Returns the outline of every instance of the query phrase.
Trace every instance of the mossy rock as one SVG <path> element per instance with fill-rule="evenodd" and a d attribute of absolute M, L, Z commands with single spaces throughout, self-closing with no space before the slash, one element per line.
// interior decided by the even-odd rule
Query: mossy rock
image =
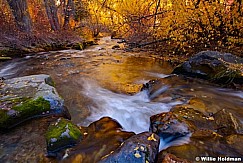
<path fill-rule="evenodd" d="M 0 128 L 1 130 L 5 130 L 13 127 L 17 125 L 22 122 L 35 117 L 40 116 L 44 113 L 46 112 L 50 112 L 50 102 L 46 100 L 42 97 L 40 97 L 36 99 L 29 99 L 23 102 L 18 105 L 13 106 L 11 109 L 7 109 L 1 108 L 0 111 Z"/>
<path fill-rule="evenodd" d="M 122 126 L 115 120 L 109 117 L 103 117 L 100 119 L 92 123 L 87 127 L 80 127 L 80 129 L 83 134 L 82 140 L 78 144 L 68 151 L 68 157 L 61 161 L 64 162 L 83 162 L 88 163 L 99 162 L 102 158 L 107 156 L 110 154 L 122 145 L 124 141 L 135 135 L 133 132 L 129 132 L 123 131 Z M 62 152 L 60 153 L 62 158 L 63 156 Z"/>
<path fill-rule="evenodd" d="M 202 51 L 189 59 L 189 60 L 183 63 L 175 68 L 172 73 L 176 74 L 180 74 L 188 76 L 193 77 L 204 79 L 220 84 L 228 84 L 230 83 L 243 84 L 243 69 L 242 65 L 243 63 L 243 59 L 239 57 L 233 55 L 229 53 L 222 53 L 215 51 Z"/>
<path fill-rule="evenodd" d="M 9 57 L 1 57 L 0 55 L 0 61 L 12 60 L 11 59 L 13 58 Z"/>
<path fill-rule="evenodd" d="M 47 150 L 49 154 L 53 153 L 65 148 L 71 147 L 76 144 L 83 138 L 83 134 L 81 132 L 79 128 L 70 121 L 62 118 L 59 118 L 57 122 L 50 125 L 46 134 Z"/>
<path fill-rule="evenodd" d="M 76 50 L 83 50 L 85 47 L 86 46 L 82 43 L 77 43 L 73 44 L 72 48 Z"/>
<path fill-rule="evenodd" d="M 1 88 L 0 91 L 0 115 L 1 113 L 0 122 L 0 131 L 10 131 L 10 129 L 21 123 L 30 119 L 34 119 L 35 118 L 48 116 L 65 117 L 70 120 L 70 115 L 67 109 L 64 105 L 64 101 L 59 95 L 54 87 L 55 84 L 49 75 L 41 74 L 39 75 L 34 75 L 15 78 L 4 80 L 0 83 Z"/>

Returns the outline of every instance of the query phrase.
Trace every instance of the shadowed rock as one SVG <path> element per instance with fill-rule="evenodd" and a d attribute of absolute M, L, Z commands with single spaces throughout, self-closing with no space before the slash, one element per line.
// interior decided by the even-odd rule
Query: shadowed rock
<path fill-rule="evenodd" d="M 233 55 L 229 53 L 226 53 L 222 54 L 216 51 L 202 51 L 189 59 L 189 60 L 176 67 L 172 73 L 176 74 L 180 74 L 192 77 L 195 77 L 209 80 L 218 83 L 222 84 L 229 83 L 233 82 L 239 84 L 243 84 L 243 68 L 242 63 L 243 65 L 243 59 L 239 57 Z"/>
<path fill-rule="evenodd" d="M 190 134 L 188 127 L 186 123 L 184 123 L 177 118 L 176 115 L 171 112 L 168 112 L 168 113 L 153 115 L 155 116 L 150 117 L 150 131 L 157 134 L 158 135 L 162 138 L 164 139 L 168 139 L 169 137 L 170 141 L 171 141 L 179 137 L 181 137 L 187 135 L 189 132 Z"/>
<path fill-rule="evenodd" d="M 28 76 L 4 80 L 1 85 L 0 96 L 0 116 L 1 114 L 0 121 L 0 131 L 6 130 L 10 129 L 23 122 L 33 118 L 53 115 L 56 116 L 63 116 L 67 118 L 70 118 L 69 112 L 67 110 L 64 105 L 63 99 L 59 96 L 55 88 L 53 87 L 54 83 L 48 75 L 31 75 L 33 76 Z"/>
<path fill-rule="evenodd" d="M 68 120 L 61 118 L 60 118 L 56 121 L 58 122 L 53 123 L 50 125 L 46 134 L 46 138 L 48 155 L 51 156 L 52 154 L 53 153 L 64 148 L 70 147 L 76 144 L 82 139 L 83 135 L 77 126 L 73 124 Z"/>
<path fill-rule="evenodd" d="M 122 126 L 116 121 L 111 118 L 107 117 L 104 117 L 97 121 L 92 123 L 87 127 L 81 127 L 81 132 L 82 132 L 84 136 L 82 141 L 76 146 L 71 149 L 68 150 L 64 156 L 65 159 L 61 161 L 66 162 L 68 163 L 71 162 L 85 162 L 83 163 L 97 162 L 107 155 L 108 155 L 116 150 L 125 140 L 134 135 L 134 133 L 132 132 L 128 132 L 122 131 Z"/>
<path fill-rule="evenodd" d="M 156 159 L 158 151 L 160 139 L 159 138 L 156 134 L 148 132 L 144 132 L 133 136 L 122 143 L 120 147 L 112 153 L 106 157 L 105 157 L 98 163 L 115 163 L 113 162 L 120 163 L 148 163 L 146 162 L 152 163 L 156 161 Z"/>

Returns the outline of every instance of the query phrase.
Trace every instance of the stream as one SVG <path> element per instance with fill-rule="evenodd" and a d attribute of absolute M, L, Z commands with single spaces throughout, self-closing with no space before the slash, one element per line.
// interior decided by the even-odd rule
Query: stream
<path fill-rule="evenodd" d="M 86 126 L 102 117 L 107 116 L 117 120 L 123 127 L 124 131 L 132 131 L 136 133 L 140 133 L 149 130 L 149 120 L 150 116 L 163 112 L 167 112 L 175 105 L 184 103 L 190 97 L 196 97 L 206 102 L 210 112 L 216 112 L 223 108 L 227 109 L 243 122 L 243 92 L 235 90 L 212 86 L 195 81 L 188 82 L 183 80 L 179 81 L 172 81 L 166 85 L 162 85 L 155 93 L 149 96 L 146 90 L 140 91 L 142 85 L 152 79 L 165 78 L 172 72 L 173 68 L 170 64 L 161 60 L 154 55 L 147 52 L 130 52 L 119 49 L 113 49 L 112 47 L 117 44 L 117 40 L 113 40 L 108 37 L 105 37 L 99 40 L 99 45 L 92 46 L 82 51 L 76 50 L 68 50 L 43 52 L 1 63 L 0 64 L 0 77 L 7 79 L 21 76 L 39 74 L 49 74 L 55 82 L 58 92 L 63 98 L 72 118 L 73 122 L 82 126 Z M 26 124 L 16 129 L 12 132 L 2 135 L 0 141 L 0 160 L 12 162 L 19 160 L 32 162 L 46 161 L 44 156 L 45 152 L 45 139 L 38 134 L 44 134 L 48 122 L 40 119 L 32 123 Z M 189 142 L 189 137 L 184 137 L 170 143 L 162 141 L 160 145 L 160 149 L 164 149 L 170 146 Z M 176 91 L 181 96 L 177 98 L 172 98 L 170 94 L 163 93 L 170 91 Z M 123 44 L 118 45 L 123 48 Z"/>

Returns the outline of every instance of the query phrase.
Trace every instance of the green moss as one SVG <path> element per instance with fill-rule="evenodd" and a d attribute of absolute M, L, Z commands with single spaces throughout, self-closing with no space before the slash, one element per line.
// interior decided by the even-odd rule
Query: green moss
<path fill-rule="evenodd" d="M 0 61 L 11 60 L 13 58 L 9 57 L 0 57 Z"/>
<path fill-rule="evenodd" d="M 42 114 L 40 113 L 48 111 L 50 110 L 50 105 L 49 101 L 46 100 L 42 97 L 40 97 L 35 100 L 27 100 L 27 101 L 20 105 L 14 106 L 12 109 L 20 113 L 22 117 L 26 117 L 31 116 L 38 114 Z"/>
<path fill-rule="evenodd" d="M 73 45 L 72 48 L 76 50 L 83 50 L 85 47 L 83 43 L 77 43 Z"/>
<path fill-rule="evenodd" d="M 216 75 L 212 77 L 212 80 L 217 80 L 221 81 L 225 83 L 229 83 L 233 82 L 234 79 L 237 78 L 241 77 L 241 71 L 237 69 L 233 69 L 229 68 L 222 71 L 219 71 Z"/>
<path fill-rule="evenodd" d="M 11 128 L 12 127 L 19 123 L 24 121 L 29 118 L 42 114 L 43 112 L 50 111 L 50 105 L 49 101 L 46 100 L 42 97 L 40 97 L 34 100 L 32 99 L 28 100 L 25 100 L 22 104 L 14 106 L 13 106 L 10 111 L 1 109 L 0 112 L 0 128 L 3 129 Z"/>
<path fill-rule="evenodd" d="M 7 114 L 7 111 L 6 110 L 2 110 L 1 108 L 0 113 L 0 125 L 1 127 L 4 123 L 4 122 L 8 121 L 9 117 Z"/>
<path fill-rule="evenodd" d="M 72 124 L 72 122 L 68 120 L 61 118 L 54 124 L 51 124 L 46 135 L 47 146 L 47 150 L 50 152 L 54 152 L 60 149 L 64 149 L 63 148 L 72 146 L 78 142 L 82 137 L 81 131 L 79 129 L 76 125 Z"/>

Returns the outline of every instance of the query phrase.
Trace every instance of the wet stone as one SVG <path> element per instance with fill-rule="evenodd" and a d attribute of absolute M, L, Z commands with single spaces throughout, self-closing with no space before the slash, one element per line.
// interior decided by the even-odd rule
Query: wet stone
<path fill-rule="evenodd" d="M 190 133 L 190 132 L 186 123 L 184 123 L 181 121 L 177 119 L 176 115 L 171 112 L 167 112 L 169 113 L 164 113 L 155 115 L 151 117 L 150 118 L 150 131 L 159 135 L 161 138 L 166 139 L 170 138 L 171 141 L 178 138 L 186 135 Z"/>
<path fill-rule="evenodd" d="M 99 163 L 111 163 L 115 162 L 120 163 L 130 162 L 143 163 L 154 163 L 158 152 L 159 144 L 160 141 L 159 136 L 153 133 L 149 132 L 145 132 L 137 135 L 135 135 L 131 137 L 122 143 L 120 147 L 112 153 L 104 157 Z"/>
<path fill-rule="evenodd" d="M 159 114 L 151 117 L 151 122 L 152 128 L 155 133 L 159 131 L 162 138 L 164 133 L 167 134 L 168 128 L 173 128 L 171 130 L 170 136 L 177 134 L 181 130 L 178 130 L 178 126 L 182 124 L 186 125 L 191 133 L 190 142 L 187 144 L 176 146 L 172 146 L 160 152 L 159 157 L 160 162 L 167 162 L 170 160 L 176 161 L 177 160 L 181 160 L 181 162 L 194 162 L 196 157 L 201 156 L 207 156 L 216 157 L 220 156 L 225 157 L 235 157 L 243 155 L 240 149 L 242 146 L 242 125 L 238 119 L 231 113 L 223 109 L 213 114 L 208 114 L 206 115 L 197 110 L 202 110 L 204 113 L 206 109 L 199 109 L 202 108 L 206 108 L 202 101 L 198 102 L 194 99 L 188 102 L 190 104 L 178 105 L 171 109 L 171 112 Z M 177 122 L 178 124 L 174 123 Z"/>
<path fill-rule="evenodd" d="M 202 51 L 189 59 L 189 60 L 176 67 L 172 73 L 176 74 L 180 74 L 192 77 L 195 77 L 205 79 L 221 84 L 227 84 L 232 83 L 243 84 L 243 77 L 242 73 L 243 71 L 242 67 L 243 59 L 239 57 L 233 55 L 229 53 L 222 53 L 215 51 Z"/>
<path fill-rule="evenodd" d="M 56 121 L 58 122 L 53 123 L 50 125 L 46 134 L 46 138 L 48 155 L 53 155 L 53 153 L 64 148 L 67 148 L 72 146 L 76 144 L 81 140 L 83 135 L 77 126 L 72 123 L 71 121 L 61 118 L 60 118 Z"/>
<path fill-rule="evenodd" d="M 52 115 L 57 116 L 63 116 L 67 118 L 71 118 L 70 117 L 69 113 L 65 107 L 63 99 L 59 96 L 56 90 L 53 86 L 55 85 L 49 75 L 35 75 L 16 78 L 5 80 L 3 81 L 3 85 L 1 86 L 0 95 L 0 131 L 7 131 L 19 124 L 25 121 L 39 117 L 43 117 Z"/>
<path fill-rule="evenodd" d="M 104 117 L 99 120 L 92 123 L 87 127 L 81 127 L 81 132 L 82 132 L 84 136 L 81 142 L 80 142 L 74 147 L 73 148 L 68 150 L 64 155 L 63 153 L 63 158 L 62 162 L 68 162 L 66 163 L 73 162 L 98 162 L 98 161 L 114 152 L 123 142 L 135 134 L 132 132 L 128 132 L 122 131 L 122 126 L 115 120 L 111 118 L 107 117 Z"/>
<path fill-rule="evenodd" d="M 243 134 L 243 126 L 239 120 L 231 113 L 227 111 L 224 108 L 213 115 L 214 119 L 215 129 L 217 132 L 218 133 L 222 135 L 227 135 L 236 134 L 238 133 Z"/>

